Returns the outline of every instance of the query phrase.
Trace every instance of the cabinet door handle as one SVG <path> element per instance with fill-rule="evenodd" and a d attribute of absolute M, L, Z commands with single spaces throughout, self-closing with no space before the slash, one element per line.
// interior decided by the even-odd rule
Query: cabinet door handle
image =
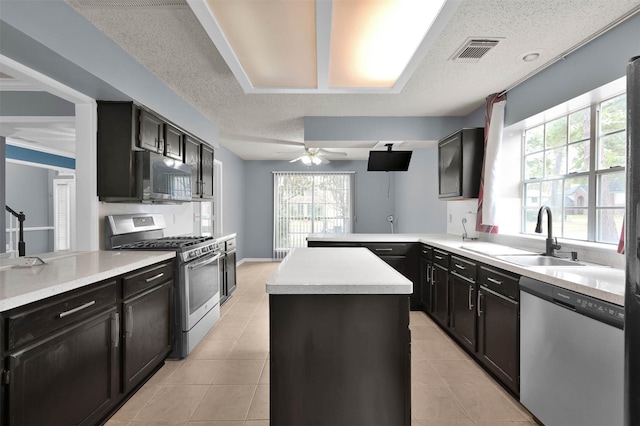
<path fill-rule="evenodd" d="M 85 309 L 95 304 L 97 302 L 94 300 L 64 312 L 60 313 L 58 317 L 63 318 L 68 316 Z"/>
<path fill-rule="evenodd" d="M 431 284 L 433 287 L 435 283 L 434 278 L 434 272 L 435 268 L 432 264 L 431 266 Z"/>
<path fill-rule="evenodd" d="M 441 256 L 435 255 L 435 257 L 437 260 L 441 260 L 445 257 Z"/>
<path fill-rule="evenodd" d="M 478 296 L 477 307 L 477 313 L 478 317 L 481 316 L 481 315 L 483 312 L 481 308 L 481 303 L 483 296 L 482 292 L 479 292 Z"/>
<path fill-rule="evenodd" d="M 132 337 L 133 333 L 133 307 L 131 304 L 127 309 L 125 325 L 125 334 L 128 338 Z"/>
<path fill-rule="evenodd" d="M 455 266 L 456 267 L 462 270 L 463 270 L 467 269 L 462 265 L 456 263 L 454 264 Z"/>
<path fill-rule="evenodd" d="M 474 291 L 473 287 L 469 287 L 468 300 L 468 308 L 471 312 L 472 311 L 474 307 L 472 301 L 472 295 Z"/>
<path fill-rule="evenodd" d="M 144 280 L 148 283 L 164 276 L 164 272 L 163 272 L 151 277 L 147 278 Z"/>
<path fill-rule="evenodd" d="M 427 270 L 426 277 L 427 283 L 430 283 L 431 281 L 431 266 L 429 263 L 427 266 Z"/>
<path fill-rule="evenodd" d="M 391 248 L 376 248 L 375 251 L 380 252 L 388 252 L 394 250 Z"/>
<path fill-rule="evenodd" d="M 487 280 L 490 282 L 494 283 L 498 285 L 502 285 L 504 283 L 501 281 L 497 280 L 490 277 L 487 277 Z"/>
<path fill-rule="evenodd" d="M 112 341 L 115 349 L 119 346 L 120 334 L 120 324 L 119 315 L 118 313 L 114 313 L 111 320 L 112 324 Z"/>

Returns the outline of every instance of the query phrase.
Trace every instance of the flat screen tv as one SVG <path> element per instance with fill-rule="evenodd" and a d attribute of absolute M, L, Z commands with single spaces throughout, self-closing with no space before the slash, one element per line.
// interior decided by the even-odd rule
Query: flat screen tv
<path fill-rule="evenodd" d="M 412 151 L 370 151 L 370 155 L 369 155 L 367 171 L 407 171 L 408 169 L 412 153 Z"/>

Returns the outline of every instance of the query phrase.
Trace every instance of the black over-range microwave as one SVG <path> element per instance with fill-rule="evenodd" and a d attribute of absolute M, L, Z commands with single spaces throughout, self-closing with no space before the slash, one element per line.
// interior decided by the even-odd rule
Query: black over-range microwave
<path fill-rule="evenodd" d="M 138 192 L 143 202 L 152 202 L 191 201 L 192 197 L 191 186 L 191 166 L 159 154 L 146 151 L 140 151 L 136 153 Z"/>

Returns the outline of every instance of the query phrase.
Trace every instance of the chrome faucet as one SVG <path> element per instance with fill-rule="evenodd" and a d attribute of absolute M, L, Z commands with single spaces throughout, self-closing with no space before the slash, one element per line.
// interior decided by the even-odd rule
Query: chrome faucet
<path fill-rule="evenodd" d="M 561 248 L 561 246 L 557 244 L 557 238 L 552 237 L 552 213 L 551 209 L 546 205 L 544 205 L 539 209 L 535 231 L 537 233 L 542 233 L 542 215 L 545 210 L 547 214 L 547 227 L 548 235 L 546 241 L 546 245 L 545 256 L 555 256 L 554 250 L 557 250 Z"/>

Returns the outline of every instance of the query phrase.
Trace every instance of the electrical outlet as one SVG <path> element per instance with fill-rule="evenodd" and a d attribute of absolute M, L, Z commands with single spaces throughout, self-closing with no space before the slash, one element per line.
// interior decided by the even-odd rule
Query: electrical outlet
<path fill-rule="evenodd" d="M 448 217 L 448 223 L 452 223 L 452 214 L 449 214 Z"/>
<path fill-rule="evenodd" d="M 178 223 L 177 222 L 177 218 L 175 214 L 172 215 L 173 223 L 174 224 Z"/>

